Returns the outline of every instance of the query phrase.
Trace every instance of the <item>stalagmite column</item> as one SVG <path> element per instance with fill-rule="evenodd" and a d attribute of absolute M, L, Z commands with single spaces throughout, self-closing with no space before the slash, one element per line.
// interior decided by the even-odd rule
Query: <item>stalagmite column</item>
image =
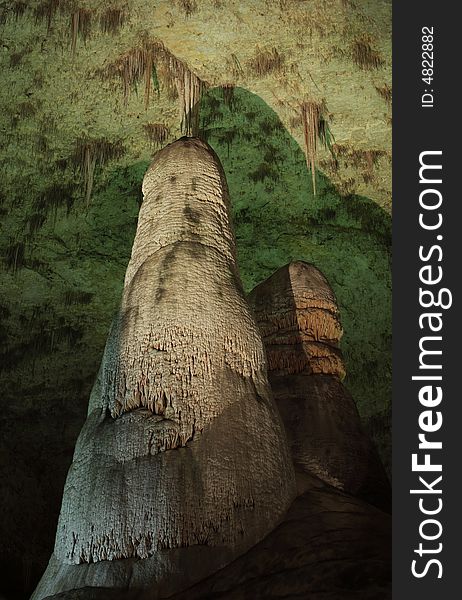
<path fill-rule="evenodd" d="M 78 439 L 65 488 L 53 557 L 35 593 L 34 599 L 85 586 L 151 588 L 154 598 L 167 596 L 218 569 L 267 535 L 285 511 L 294 495 L 293 470 L 283 427 L 267 381 L 266 360 L 260 334 L 242 290 L 235 259 L 235 243 L 230 222 L 228 190 L 220 162 L 209 146 L 195 138 L 182 138 L 157 154 L 144 179 L 142 204 L 131 259 L 127 269 L 121 307 L 110 332 L 98 378 L 91 396 L 87 420 Z"/>
<path fill-rule="evenodd" d="M 342 332 L 336 298 L 326 279 L 318 269 L 310 264 L 299 261 L 283 267 L 251 292 L 249 300 L 254 309 L 267 351 L 269 377 L 275 398 L 286 428 L 295 466 L 298 472 L 312 473 L 337 488 L 364 498 L 382 508 L 390 508 L 390 490 L 388 481 L 375 448 L 363 431 L 354 401 L 341 382 L 346 373 L 339 345 Z"/>

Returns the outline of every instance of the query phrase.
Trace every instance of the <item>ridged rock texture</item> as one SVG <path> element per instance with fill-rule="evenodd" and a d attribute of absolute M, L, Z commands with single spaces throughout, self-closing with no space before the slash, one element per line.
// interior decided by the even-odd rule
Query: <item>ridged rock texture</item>
<path fill-rule="evenodd" d="M 355 403 L 342 382 L 345 370 L 339 343 L 343 332 L 341 326 L 336 298 L 327 280 L 314 265 L 298 260 L 283 267 L 255 288 L 249 295 L 264 341 L 268 357 L 269 380 L 287 432 L 294 462 L 297 471 L 315 475 L 336 488 L 365 499 L 383 509 L 390 509 L 391 495 L 388 479 L 375 448 L 363 430 Z"/>
<path fill-rule="evenodd" d="M 391 600 L 391 516 L 359 499 L 345 494 L 314 477 L 305 476 L 302 494 L 295 499 L 282 521 L 269 535 L 246 553 L 216 573 L 184 591 L 169 598 L 169 600 L 351 600 Z M 138 593 L 100 588 L 85 588 L 56 595 L 52 600 L 152 600 L 151 592 Z"/>
<path fill-rule="evenodd" d="M 87 420 L 78 439 L 63 498 L 53 557 L 34 595 L 35 600 L 67 590 L 86 587 L 141 588 L 148 585 L 160 597 L 177 592 L 227 564 L 269 534 L 288 507 L 295 493 L 294 473 L 284 430 L 268 384 L 265 353 L 259 330 L 243 292 L 236 265 L 234 237 L 230 221 L 228 190 L 220 162 L 209 146 L 196 138 L 182 138 L 158 152 L 143 181 L 144 197 L 120 307 L 110 331 L 99 375 L 91 396 Z"/>

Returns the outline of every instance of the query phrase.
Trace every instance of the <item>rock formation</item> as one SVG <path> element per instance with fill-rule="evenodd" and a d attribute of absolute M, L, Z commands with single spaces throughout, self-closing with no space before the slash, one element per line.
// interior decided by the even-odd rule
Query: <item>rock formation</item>
<path fill-rule="evenodd" d="M 173 596 L 170 600 L 208 600 L 218 598 L 222 600 L 262 599 L 267 600 L 296 599 L 321 600 L 391 600 L 391 516 L 359 499 L 343 493 L 313 477 L 307 476 L 304 482 L 304 491 L 295 499 L 281 523 L 261 542 L 219 572 L 180 594 Z M 107 600 L 101 597 L 94 600 Z M 149 600 L 146 595 L 142 600 Z"/>
<path fill-rule="evenodd" d="M 389 485 L 377 454 L 362 428 L 355 404 L 341 382 L 346 373 L 339 345 L 342 332 L 336 299 L 324 275 L 310 263 L 296 262 L 283 267 L 253 290 L 246 300 L 239 280 L 226 181 L 219 160 L 207 144 L 195 138 L 183 138 L 158 152 L 143 181 L 144 197 L 120 307 L 110 331 L 99 374 L 90 398 L 87 420 L 80 435 L 66 483 L 53 556 L 32 599 L 77 600 L 153 600 L 166 597 L 178 600 L 302 597 L 342 600 L 357 597 L 374 600 L 390 597 L 390 518 L 381 508 L 389 508 Z M 298 491 L 296 500 L 294 464 Z"/>
<path fill-rule="evenodd" d="M 142 183 L 144 197 L 120 307 L 110 331 L 100 371 L 90 399 L 88 417 L 80 435 L 66 483 L 53 556 L 33 598 L 37 600 L 67 590 L 89 587 L 134 588 L 149 586 L 161 597 L 175 593 L 217 570 L 254 545 L 272 530 L 293 499 L 295 486 L 292 466 L 283 427 L 268 385 L 265 354 L 260 334 L 243 292 L 236 265 L 234 238 L 230 222 L 227 186 L 219 160 L 209 146 L 195 138 L 183 138 L 158 152 Z"/>
<path fill-rule="evenodd" d="M 342 332 L 336 298 L 327 280 L 317 268 L 299 260 L 281 268 L 251 292 L 249 299 L 254 309 L 266 348 L 270 383 L 287 432 L 295 466 L 299 472 L 313 474 L 339 489 L 363 498 L 382 508 L 390 509 L 390 487 L 376 450 L 362 429 L 358 412 L 352 398 L 342 383 L 345 371 L 339 344 Z"/>
<path fill-rule="evenodd" d="M 391 516 L 359 499 L 346 494 L 314 477 L 306 476 L 305 491 L 295 499 L 284 518 L 266 538 L 221 570 L 184 591 L 172 596 L 168 600 L 241 600 L 245 599 L 266 600 L 297 599 L 321 600 L 391 600 Z M 88 588 L 58 594 L 52 600 L 152 600 L 151 592 L 138 593 L 98 588 Z"/>

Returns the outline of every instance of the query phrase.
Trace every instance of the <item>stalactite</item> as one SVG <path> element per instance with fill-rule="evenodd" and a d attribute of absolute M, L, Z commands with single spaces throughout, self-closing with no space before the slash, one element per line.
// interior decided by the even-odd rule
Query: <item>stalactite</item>
<path fill-rule="evenodd" d="M 273 72 L 281 70 L 284 64 L 285 60 L 284 56 L 280 54 L 276 48 L 272 48 L 271 50 L 261 50 L 257 48 L 256 54 L 248 63 L 249 69 L 257 76 L 261 77 Z"/>
<path fill-rule="evenodd" d="M 306 161 L 308 169 L 311 169 L 313 189 L 314 196 L 316 194 L 316 175 L 315 170 L 316 162 L 317 140 L 319 132 L 319 120 L 321 112 L 321 104 L 314 102 L 304 102 L 301 106 L 301 110 L 303 122 L 305 147 Z"/>
<path fill-rule="evenodd" d="M 144 96 L 144 105 L 146 111 L 149 105 L 151 90 L 152 85 L 151 84 L 153 68 L 153 53 L 149 51 L 146 55 L 144 70 L 144 81 L 145 85 Z"/>
<path fill-rule="evenodd" d="M 109 79 L 117 77 L 122 81 L 123 87 L 124 103 L 127 104 L 129 99 L 131 90 L 139 81 L 144 80 L 145 84 L 145 106 L 147 106 L 149 99 L 151 85 L 150 80 L 152 74 L 153 56 L 159 52 L 162 47 L 160 43 L 144 40 L 141 46 L 132 49 L 122 55 L 112 63 L 109 64 L 104 70 L 99 72 L 100 76 L 104 79 Z"/>
<path fill-rule="evenodd" d="M 88 207 L 90 200 L 93 187 L 94 178 L 94 174 L 95 170 L 97 157 L 96 153 L 92 153 L 92 149 L 90 146 L 86 145 L 84 149 L 83 170 L 85 185 L 85 202 Z"/>
<path fill-rule="evenodd" d="M 164 145 L 168 138 L 170 134 L 170 130 L 168 126 L 162 123 L 146 123 L 143 127 L 145 133 L 152 146 L 157 147 Z"/>
<path fill-rule="evenodd" d="M 46 215 L 42 213 L 38 212 L 34 212 L 34 213 L 30 215 L 25 219 L 24 223 L 24 227 L 27 232 L 28 239 L 32 239 L 37 232 L 42 228 L 46 221 Z"/>
<path fill-rule="evenodd" d="M 224 104 L 232 111 L 234 107 L 235 101 L 234 91 L 235 89 L 235 85 L 231 83 L 226 83 L 221 86 L 222 96 Z"/>
<path fill-rule="evenodd" d="M 80 12 L 76 10 L 71 16 L 71 48 L 72 54 L 75 54 L 79 25 Z"/>
<path fill-rule="evenodd" d="M 176 2 L 179 6 L 184 12 L 186 16 L 186 17 L 190 17 L 193 13 L 197 11 L 197 4 L 196 0 L 176 0 Z"/>
<path fill-rule="evenodd" d="M 164 50 L 160 57 L 164 62 L 175 83 L 180 101 L 180 124 L 182 132 L 188 136 L 196 136 L 199 132 L 199 117 L 200 101 L 204 90 L 207 86 L 207 83 L 203 81 L 194 73 L 181 61 L 168 51 Z"/>
<path fill-rule="evenodd" d="M 64 306 L 81 305 L 86 305 L 90 303 L 94 297 L 94 293 L 80 290 L 74 290 L 70 289 L 65 291 L 62 297 L 62 299 Z"/>
<path fill-rule="evenodd" d="M 123 27 L 128 17 L 126 8 L 109 8 L 101 14 L 100 19 L 100 28 L 103 33 L 108 33 L 112 35 L 117 34 L 119 30 Z"/>
<path fill-rule="evenodd" d="M 17 0 L 12 2 L 7 3 L 3 3 L 0 7 L 0 25 L 8 21 L 11 16 L 16 20 L 22 17 L 25 13 L 28 7 L 26 2 Z"/>
<path fill-rule="evenodd" d="M 334 144 L 332 147 L 333 153 L 337 160 L 341 159 L 343 162 L 345 167 L 353 167 L 359 170 L 366 181 L 372 179 L 379 160 L 387 154 L 384 150 L 354 148 L 348 144 Z"/>
<path fill-rule="evenodd" d="M 14 273 L 24 265 L 25 261 L 25 245 L 23 241 L 13 240 L 15 239 L 10 239 L 10 241 L 6 248 L 5 259 L 6 267 Z"/>
<path fill-rule="evenodd" d="M 237 79 L 245 74 L 244 73 L 241 63 L 235 53 L 231 53 L 229 57 L 226 58 L 227 67 L 235 79 Z"/>
<path fill-rule="evenodd" d="M 122 55 L 98 74 L 105 79 L 117 77 L 122 81 L 124 94 L 124 101 L 127 105 L 131 90 L 139 81 L 144 81 L 144 98 L 145 110 L 149 106 L 154 71 L 160 78 L 170 97 L 174 96 L 178 96 L 180 104 L 180 124 L 182 132 L 189 136 L 198 134 L 199 126 L 199 106 L 202 93 L 207 84 L 188 68 L 186 64 L 177 58 L 164 47 L 162 43 L 145 38 L 140 47 L 134 48 Z"/>
<path fill-rule="evenodd" d="M 78 37 L 81 37 L 84 42 L 86 41 L 90 34 L 91 28 L 91 21 L 92 19 L 90 10 L 80 8 L 71 14 L 71 51 L 74 56 L 76 50 Z"/>
<path fill-rule="evenodd" d="M 47 25 L 47 29 L 50 30 L 53 18 L 58 10 L 59 9 L 63 9 L 66 2 L 66 0 L 45 0 L 38 3 L 34 9 L 34 13 L 36 22 L 45 21 Z"/>
<path fill-rule="evenodd" d="M 389 85 L 385 83 L 383 86 L 375 86 L 375 88 L 378 94 L 384 99 L 387 104 L 391 104 L 392 100 L 392 89 Z"/>
<path fill-rule="evenodd" d="M 33 200 L 33 209 L 47 216 L 51 214 L 55 220 L 57 211 L 60 207 L 67 207 L 68 214 L 73 204 L 73 185 L 52 184 Z"/>
<path fill-rule="evenodd" d="M 22 1 L 17 1 L 13 3 L 12 10 L 15 17 L 17 19 L 23 16 L 27 8 L 27 3 Z"/>
<path fill-rule="evenodd" d="M 354 41 L 352 51 L 352 57 L 354 62 L 363 70 L 368 70 L 377 69 L 383 65 L 384 61 L 379 52 L 372 47 L 372 41 L 370 37 L 366 36 Z"/>
<path fill-rule="evenodd" d="M 99 139 L 90 139 L 82 138 L 77 141 L 74 153 L 71 158 L 74 167 L 82 174 L 83 178 L 85 201 L 86 205 L 89 205 L 92 193 L 94 182 L 95 172 L 97 165 L 103 166 L 111 160 L 119 158 L 125 153 L 125 149 L 121 141 L 117 140 L 113 142 L 103 138 Z"/>
<path fill-rule="evenodd" d="M 204 87 L 202 81 L 193 73 L 184 67 L 181 62 L 176 65 L 176 71 L 179 75 L 177 82 L 178 93 L 180 100 L 180 113 L 181 131 L 188 136 L 197 136 L 199 132 L 199 111 L 201 95 Z"/>
<path fill-rule="evenodd" d="M 301 103 L 300 110 L 304 133 L 306 164 L 312 175 L 313 193 L 316 196 L 316 160 L 318 145 L 318 139 L 326 147 L 331 150 L 333 138 L 324 115 L 327 111 L 325 100 L 322 101 L 306 101 Z"/>

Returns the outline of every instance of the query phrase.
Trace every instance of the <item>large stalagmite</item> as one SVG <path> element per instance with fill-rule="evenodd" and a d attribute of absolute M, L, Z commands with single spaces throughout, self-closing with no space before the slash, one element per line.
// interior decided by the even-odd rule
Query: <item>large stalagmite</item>
<path fill-rule="evenodd" d="M 277 404 L 286 428 L 296 471 L 316 475 L 331 485 L 356 496 L 362 497 L 381 508 L 390 509 L 390 486 L 376 450 L 362 428 L 359 415 L 353 399 L 341 382 L 346 374 L 339 343 L 343 332 L 340 321 L 336 298 L 326 278 L 314 265 L 299 260 L 283 267 L 255 288 L 249 296 L 260 328 L 267 352 L 269 378 Z"/>
<path fill-rule="evenodd" d="M 294 496 L 294 475 L 283 428 L 267 380 L 265 355 L 260 334 L 242 290 L 235 259 L 235 243 L 230 222 L 227 186 L 219 160 L 207 144 L 193 138 L 182 138 L 157 154 L 143 181 L 144 196 L 120 309 L 110 332 L 98 378 L 91 396 L 87 420 L 79 437 L 65 488 L 53 557 L 33 597 L 37 600 L 64 590 L 91 586 L 114 587 L 151 587 L 162 598 L 217 570 L 256 543 L 274 527 Z"/>

